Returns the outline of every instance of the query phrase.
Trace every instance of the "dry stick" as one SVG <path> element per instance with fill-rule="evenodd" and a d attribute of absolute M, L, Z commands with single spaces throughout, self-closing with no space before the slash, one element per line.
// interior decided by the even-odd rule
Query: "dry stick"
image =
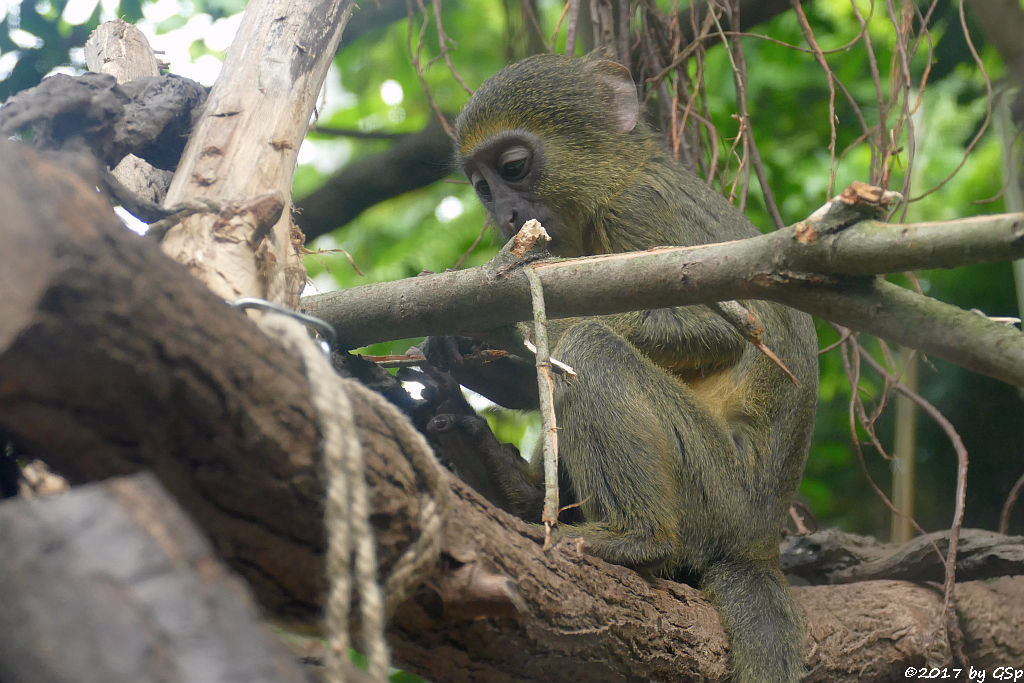
<path fill-rule="evenodd" d="M 617 53 L 619 56 L 619 60 L 628 65 L 630 56 L 629 41 L 630 13 L 630 4 L 629 0 L 618 0 L 617 5 Z"/>
<path fill-rule="evenodd" d="M 1004 534 L 1008 533 L 1010 518 L 1012 511 L 1021 492 L 1024 487 L 1024 473 L 1016 482 L 1008 495 L 1001 512 L 999 528 L 999 533 Z"/>
<path fill-rule="evenodd" d="M 440 0 L 432 0 L 432 6 L 435 17 L 435 23 L 440 51 L 445 63 L 456 82 L 465 90 L 467 94 L 472 95 L 473 91 L 465 82 L 455 68 L 451 60 L 450 54 L 448 50 L 448 44 L 451 40 L 444 30 L 443 26 Z"/>
<path fill-rule="evenodd" d="M 828 104 L 830 131 L 830 141 L 828 146 L 830 153 L 830 180 L 827 192 L 828 196 L 832 194 L 834 175 L 836 164 L 837 119 L 836 112 L 836 90 L 834 76 L 820 47 L 817 42 L 812 28 L 799 2 L 794 2 L 793 7 L 804 36 L 812 50 L 815 58 L 826 75 L 829 93 Z"/>
<path fill-rule="evenodd" d="M 926 412 L 940 427 L 946 434 L 957 455 L 958 466 L 954 516 L 950 531 L 949 544 L 945 561 L 945 573 L 943 606 L 945 619 L 945 629 L 949 644 L 958 663 L 965 664 L 964 637 L 955 610 L 954 599 L 956 563 L 960 536 L 964 515 L 966 488 L 966 479 L 969 460 L 967 450 L 955 428 L 936 407 L 898 380 L 894 379 L 894 387 Z M 871 367 L 881 374 L 888 374 L 865 350 L 860 349 L 861 355 Z"/>
<path fill-rule="evenodd" d="M 869 142 L 869 147 L 871 151 L 871 163 L 869 167 L 872 173 L 870 180 L 872 184 L 879 185 L 886 168 L 888 155 L 885 134 L 887 111 L 885 104 L 885 98 L 882 92 L 880 71 L 867 26 L 874 11 L 874 3 L 870 7 L 869 17 L 864 18 L 855 3 L 851 3 L 854 12 L 861 27 L 861 32 L 865 45 L 865 53 L 875 89 L 876 103 L 879 119 L 877 126 L 877 138 L 875 142 Z M 834 165 L 830 173 L 829 190 L 833 184 L 835 171 Z M 875 164 L 876 147 L 881 156 L 881 163 Z M 860 115 L 860 109 L 855 107 L 855 111 Z M 878 175 L 873 171 L 879 169 Z"/>
<path fill-rule="evenodd" d="M 424 18 L 421 25 L 415 50 L 413 48 L 413 37 L 414 17 L 413 8 L 410 0 L 409 7 L 409 27 L 407 33 L 407 50 L 412 64 L 426 96 L 431 107 L 446 133 L 451 139 L 455 137 L 454 131 L 437 104 L 424 75 L 420 57 L 422 50 L 429 19 L 428 13 L 422 0 L 417 0 L 418 7 Z"/>
<path fill-rule="evenodd" d="M 861 444 L 856 431 L 856 423 L 857 411 L 855 404 L 860 378 L 860 356 L 861 347 L 854 336 L 848 335 L 840 348 L 840 356 L 851 387 L 851 399 L 848 410 L 849 425 L 851 433 L 851 440 L 858 458 L 859 465 L 866 480 L 876 495 L 893 514 L 904 515 L 895 506 L 874 480 L 867 468 Z M 909 517 L 909 521 L 922 536 L 927 534 L 913 517 Z M 944 556 L 936 543 L 932 540 L 931 545 L 940 560 L 944 560 Z M 839 331 L 847 328 L 832 324 Z M 852 347 L 853 353 L 846 353 Z"/>
<path fill-rule="evenodd" d="M 796 528 L 798 535 L 805 536 L 810 534 L 810 532 L 804 523 L 795 506 L 791 505 L 789 509 L 789 514 Z"/>
<path fill-rule="evenodd" d="M 532 266 L 527 266 L 524 270 L 529 282 L 534 315 L 534 334 L 536 341 L 536 361 L 540 406 L 543 423 L 543 454 L 545 481 L 545 495 L 542 519 L 545 526 L 545 549 L 550 548 L 551 530 L 557 523 L 559 508 L 557 468 L 558 468 L 557 427 L 553 404 L 553 386 L 546 326 L 546 317 L 542 285 L 538 274 Z"/>
<path fill-rule="evenodd" d="M 565 5 L 568 12 L 568 22 L 566 31 L 566 43 L 565 54 L 572 57 L 575 53 L 576 39 L 579 18 L 580 0 L 571 0 Z"/>
<path fill-rule="evenodd" d="M 362 358 L 385 368 L 396 368 L 416 366 L 422 365 L 425 361 L 425 357 L 421 354 L 377 355 L 368 355 L 360 354 Z M 483 349 L 472 354 L 465 355 L 463 360 L 481 360 L 485 362 L 509 356 L 509 351 L 501 349 Z"/>
<path fill-rule="evenodd" d="M 525 1 L 520 3 L 521 14 L 524 22 L 524 29 L 527 35 L 528 45 L 535 39 L 529 36 L 529 27 L 533 30 L 536 38 L 544 45 L 546 53 L 554 53 L 554 39 L 549 43 L 545 41 L 544 31 L 540 23 L 535 10 L 536 8 L 529 2 Z"/>
<path fill-rule="evenodd" d="M 889 133 L 894 142 L 893 147 L 905 128 L 906 132 L 906 148 L 903 181 L 900 192 L 904 197 L 910 197 L 911 186 L 914 179 L 913 166 L 916 155 L 917 138 L 915 132 L 915 126 L 909 104 L 910 96 L 913 81 L 910 71 L 910 57 L 907 52 L 907 38 L 911 30 L 909 23 L 897 19 L 897 11 L 892 0 L 885 0 L 891 22 L 897 36 L 894 53 L 890 68 L 890 80 L 896 79 L 891 91 L 901 93 L 892 95 L 900 102 L 900 110 L 895 126 Z M 899 211 L 899 221 L 905 220 L 909 202 L 902 205 Z M 889 184 L 888 170 L 882 181 L 885 186 Z M 901 9 L 906 13 L 907 9 L 905 4 L 901 3 Z"/>
<path fill-rule="evenodd" d="M 917 201 L 938 190 L 951 180 L 961 169 L 990 126 L 992 115 L 993 87 L 983 61 L 978 52 L 970 35 L 965 14 L 963 0 L 958 2 L 958 14 L 963 37 L 976 66 L 984 80 L 986 91 L 986 114 L 983 121 L 965 149 L 962 157 L 957 167 L 938 183 L 920 195 L 911 197 L 909 201 Z"/>
<path fill-rule="evenodd" d="M 145 237 L 159 242 L 170 229 L 187 217 L 199 213 L 220 213 L 223 209 L 221 203 L 207 198 L 188 200 L 170 208 L 170 215 L 149 224 Z"/>
<path fill-rule="evenodd" d="M 755 138 L 751 122 L 746 86 L 747 78 L 747 68 L 740 37 L 727 38 L 717 19 L 716 25 L 729 54 L 732 65 L 737 98 L 738 113 L 742 123 L 741 127 L 747 131 L 744 140 L 746 149 L 750 159 L 750 166 L 754 171 L 760 185 L 767 210 L 776 229 L 784 227 L 785 223 L 779 210 L 765 172 L 764 165 Z M 735 16 L 735 24 L 739 28 L 739 12 L 737 7 L 736 13 L 729 12 L 731 22 Z M 744 196 L 746 196 L 750 182 L 745 182 Z"/>
<path fill-rule="evenodd" d="M 482 226 L 481 230 L 472 244 L 461 256 L 457 261 L 452 268 L 454 270 L 459 270 L 469 256 L 473 253 L 484 237 L 489 226 L 489 220 L 485 220 Z"/>
<path fill-rule="evenodd" d="M 731 300 L 714 303 L 710 306 L 717 314 L 731 324 L 743 337 L 777 365 L 789 378 L 795 385 L 799 386 L 799 381 L 783 362 L 761 339 L 764 328 L 752 313 L 744 306 L 736 301 Z"/>

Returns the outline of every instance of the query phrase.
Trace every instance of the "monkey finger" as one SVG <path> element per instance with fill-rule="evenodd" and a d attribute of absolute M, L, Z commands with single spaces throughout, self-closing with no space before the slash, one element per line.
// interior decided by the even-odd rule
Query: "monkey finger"
<path fill-rule="evenodd" d="M 458 337 L 446 335 L 427 337 L 420 346 L 427 363 L 441 370 L 447 371 L 453 368 L 461 367 L 463 363 L 463 358 L 460 348 L 460 341 Z"/>

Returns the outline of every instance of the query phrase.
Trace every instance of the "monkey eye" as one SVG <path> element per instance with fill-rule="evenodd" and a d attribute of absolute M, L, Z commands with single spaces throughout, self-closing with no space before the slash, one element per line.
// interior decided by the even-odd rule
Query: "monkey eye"
<path fill-rule="evenodd" d="M 521 146 L 517 146 L 509 149 L 502 155 L 499 161 L 499 172 L 502 178 L 509 181 L 514 181 L 521 180 L 527 173 L 529 169 L 530 151 L 526 148 Z"/>

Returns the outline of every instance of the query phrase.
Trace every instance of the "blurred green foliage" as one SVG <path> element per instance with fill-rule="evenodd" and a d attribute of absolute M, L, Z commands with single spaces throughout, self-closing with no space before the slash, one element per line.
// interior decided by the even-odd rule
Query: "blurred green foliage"
<path fill-rule="evenodd" d="M 830 152 L 829 83 L 813 55 L 785 45 L 806 45 L 796 16 L 790 11 L 754 30 L 775 40 L 744 39 L 753 134 L 785 223 L 805 217 L 852 180 L 870 180 L 871 151 L 861 138 L 860 115 L 872 126 L 879 117 L 878 97 L 863 42 L 842 50 L 861 30 L 851 4 L 845 0 L 821 0 L 804 5 L 817 38 L 835 75 L 859 106 L 859 115 L 839 91 L 835 103 L 835 160 Z M 931 68 L 927 85 L 913 117 L 915 157 L 910 160 L 907 127 L 899 131 L 901 152 L 892 165 L 891 188 L 901 189 L 909 172 L 911 198 L 905 220 L 938 220 L 1002 211 L 1001 143 L 990 128 L 968 154 L 968 148 L 986 118 L 988 101 L 983 75 L 971 58 L 953 3 L 941 3 L 932 19 L 931 52 L 922 47 L 909 67 L 916 76 Z M 484 227 L 484 216 L 469 186 L 453 173 L 451 179 L 378 205 L 313 244 L 307 262 L 313 291 L 344 288 L 454 267 L 465 255 L 462 268 L 481 264 L 500 246 L 488 230 L 476 249 L 466 255 Z M 433 113 L 411 60 L 424 18 L 416 16 L 411 27 L 404 20 L 374 28 L 341 45 L 317 122 L 332 128 L 398 133 L 421 131 Z M 972 456 L 966 525 L 993 527 L 1005 494 L 1021 472 L 1020 455 L 1024 434 L 1021 398 L 1013 388 L 938 361 L 924 361 L 920 389 L 959 429 Z M 865 479 L 852 444 L 849 411 L 850 388 L 836 350 L 821 356 L 820 415 L 801 493 L 821 524 L 887 537 L 889 515 Z M 516 3 L 448 1 L 443 18 L 451 57 L 460 76 L 473 88 L 525 50 L 525 28 Z M 13 7 L 0 38 L 0 53 L 19 52 L 6 77 L 0 69 L 0 98 L 32 85 L 54 67 L 70 64 L 69 49 L 80 45 L 101 14 L 98 8 L 84 25 L 71 27 L 60 21 L 63 2 L 25 1 Z M 1012 279 L 1008 263 L 918 273 L 924 293 L 951 303 L 997 315 L 1016 315 Z M 951 520 L 956 467 L 953 450 L 934 424 L 920 417 L 917 518 L 926 530 L 942 528 Z M 296 197 L 309 192 L 344 163 L 380 152 L 389 142 L 313 134 L 295 178 Z M 724 157 L 738 128 L 731 66 L 724 50 L 713 48 L 706 55 L 704 84 Z M 424 79 L 438 108 L 454 115 L 468 97 L 439 56 L 437 33 L 431 18 L 423 34 Z M 860 2 L 883 81 L 897 46 L 892 26 L 880 3 Z M 163 20 L 157 30 L 169 31 L 200 11 L 219 17 L 239 10 L 242 0 L 195 0 L 181 3 L 181 15 Z M 486 411 L 501 438 L 518 442 L 535 440 L 536 425 L 509 411 Z M 970 33 L 990 79 L 1004 73 L 999 57 L 973 26 Z M 889 465 L 875 451 L 864 447 L 865 468 L 883 490 L 889 490 Z M 772 225 L 755 181 L 746 202 L 746 213 L 761 227 Z M 540 19 L 550 37 L 563 5 L 558 1 L 540 1 Z M 878 400 L 883 383 L 866 368 L 857 391 L 868 400 Z M 116 14 L 133 22 L 145 7 L 135 0 L 117 5 Z M 372 346 L 372 353 L 402 353 L 415 339 Z M 17 28 L 38 37 L 39 45 L 29 50 L 12 39 Z M 884 443 L 891 444 L 892 410 L 877 422 Z M 838 338 L 826 323 L 818 323 L 822 348 Z M 222 54 L 199 40 L 190 47 L 191 55 Z M 1015 531 L 1024 531 L 1024 515 L 1016 515 Z M 732 176 L 720 179 L 727 190 Z"/>

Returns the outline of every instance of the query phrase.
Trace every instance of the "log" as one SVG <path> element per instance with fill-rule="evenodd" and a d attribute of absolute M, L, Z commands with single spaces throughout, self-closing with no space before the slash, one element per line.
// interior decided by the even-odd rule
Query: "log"
<path fill-rule="evenodd" d="M 233 681 L 301 683 L 308 680 L 291 653 L 263 623 L 245 585 L 217 559 L 207 541 L 151 476 L 142 475 L 74 488 L 70 493 L 46 499 L 8 501 L 0 505 L 0 625 L 5 637 L 0 653 L 0 681 L 92 681 L 114 683 L 163 680 L 226 683 Z"/>

